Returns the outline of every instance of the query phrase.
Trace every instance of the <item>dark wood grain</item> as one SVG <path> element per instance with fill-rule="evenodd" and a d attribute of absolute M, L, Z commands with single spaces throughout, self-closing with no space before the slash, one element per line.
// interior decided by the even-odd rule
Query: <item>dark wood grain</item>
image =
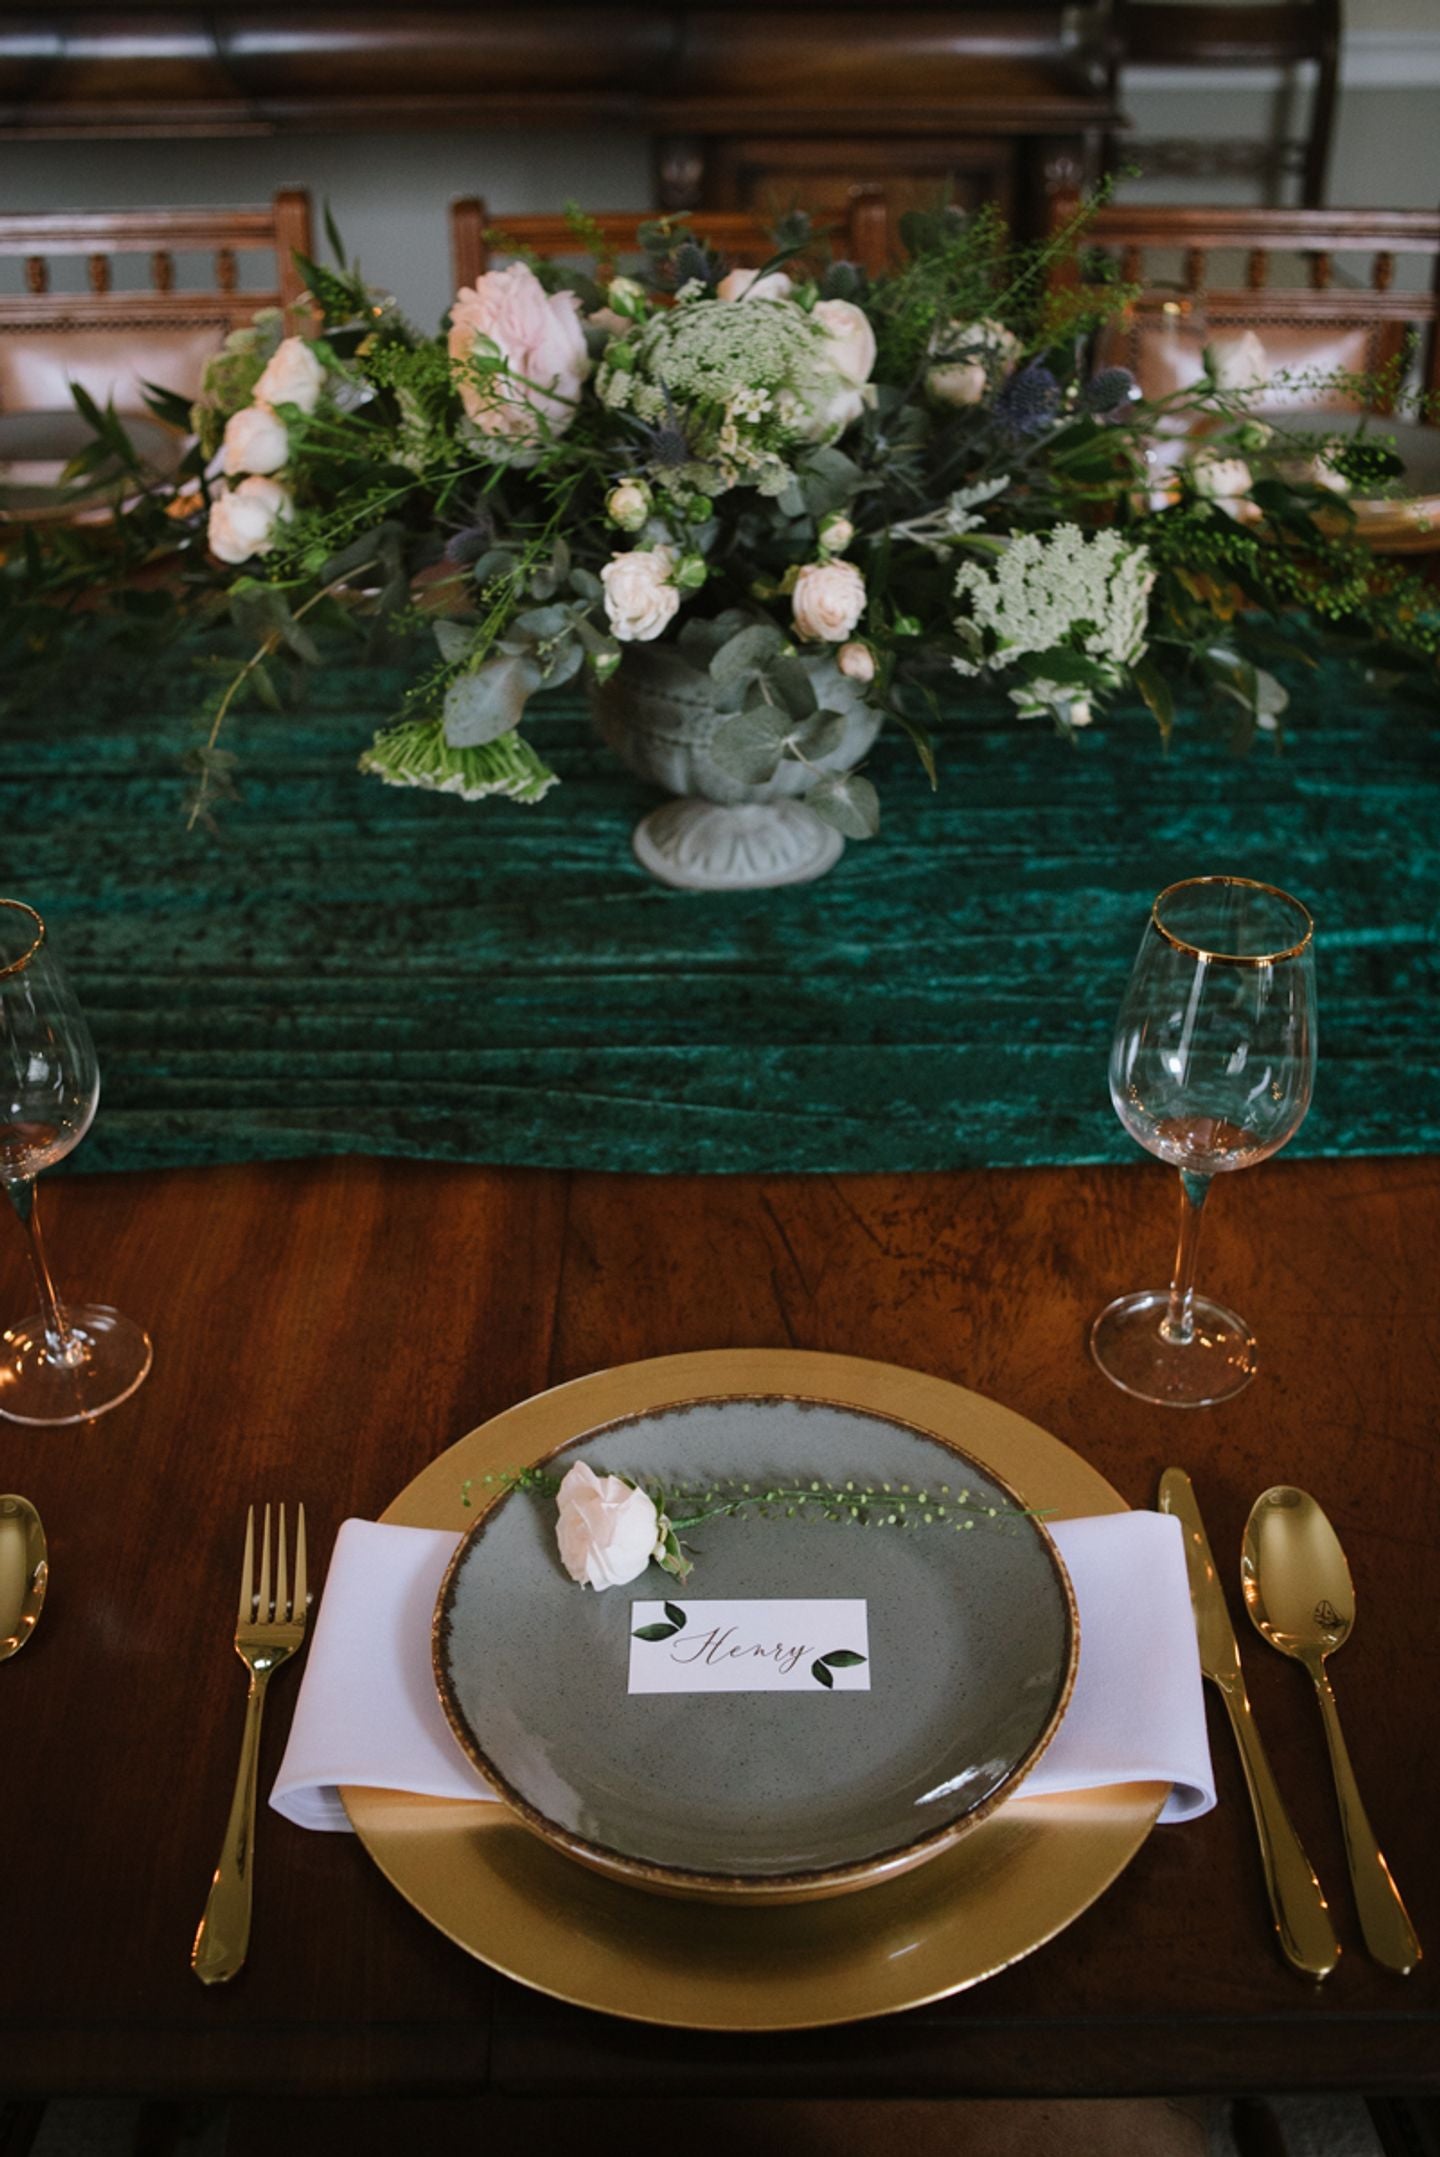
<path fill-rule="evenodd" d="M 1432 1671 L 1440 1341 L 1439 1163 L 1275 1163 L 1218 1191 L 1201 1272 L 1259 1328 L 1264 1372 L 1238 1402 L 1196 1415 L 1150 1410 L 1110 1389 L 1087 1361 L 1084 1328 L 1099 1303 L 1165 1272 L 1173 1192 L 1158 1167 L 857 1179 L 628 1179 L 352 1161 L 55 1181 L 45 1197 L 61 1285 L 117 1301 L 155 1331 L 156 1369 L 137 1398 L 88 1430 L 35 1433 L 0 1423 L 0 1486 L 34 1498 L 49 1529 L 53 1584 L 41 1630 L 0 1675 L 0 1845 L 6 1860 L 0 1987 L 0 2090 L 11 2092 L 614 2092 L 914 2096 L 1440 2086 L 1440 1873 L 1433 1826 L 1440 1760 Z M 934 2010 L 813 2037 L 717 2040 L 631 2027 L 539 2000 L 466 1959 L 395 1897 L 353 1842 L 262 1818 L 252 1960 L 223 1994 L 198 1987 L 186 1959 L 222 1827 L 240 1734 L 242 1673 L 227 1647 L 244 1504 L 253 1496 L 306 1501 L 321 1563 L 342 1517 L 376 1513 L 426 1460 L 478 1421 L 534 1390 L 605 1364 L 682 1349 L 789 1342 L 913 1364 L 995 1395 L 1076 1446 L 1139 1505 L 1169 1461 L 1193 1473 L 1217 1552 L 1234 1554 L 1250 1499 L 1269 1482 L 1291 1479 L 1316 1492 L 1342 1533 L 1357 1581 L 1360 1621 L 1333 1674 L 1376 1825 L 1432 1958 L 1407 1982 L 1367 1963 L 1353 1918 L 1319 1725 L 1303 1678 L 1256 1641 L 1243 1643 L 1253 1695 L 1288 1801 L 1332 1896 L 1348 1954 L 1318 1996 L 1288 1972 L 1272 1945 L 1255 1849 L 1230 1741 L 1215 1725 L 1221 1806 L 1195 1825 L 1157 1831 L 1112 1891 L 1060 1939 L 1000 1978 Z M 0 1240 L 0 1310 L 15 1316 L 28 1300 L 18 1231 Z M 272 1695 L 263 1777 L 277 1765 L 294 1693 L 282 1676 Z"/>

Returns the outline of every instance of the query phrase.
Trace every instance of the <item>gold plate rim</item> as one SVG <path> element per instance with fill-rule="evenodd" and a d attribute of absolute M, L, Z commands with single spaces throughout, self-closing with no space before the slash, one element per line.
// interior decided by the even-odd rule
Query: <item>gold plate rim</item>
<path fill-rule="evenodd" d="M 1018 1790 L 1050 1745 L 1072 1698 L 1080 1647 L 1079 1615 L 1068 1571 L 1043 1520 L 1031 1521 L 1054 1576 L 1063 1604 L 1066 1634 L 1064 1671 L 1046 1721 L 1023 1756 L 994 1791 L 961 1816 L 902 1845 L 859 1860 L 766 1876 L 716 1874 L 643 1859 L 563 1828 L 523 1796 L 482 1747 L 456 1699 L 445 1660 L 445 1639 L 456 1581 L 466 1557 L 513 1491 L 502 1488 L 485 1504 L 453 1554 L 440 1585 L 431 1630 L 431 1664 L 438 1697 L 456 1741 L 506 1805 L 540 1837 L 579 1862 L 652 1891 L 753 1903 L 790 1901 L 856 1891 L 931 1860 L 972 1830 Z M 938 1445 L 965 1465 L 985 1475 L 1022 1508 L 1021 1494 L 952 1439 L 886 1412 L 870 1411 L 871 1417 Z M 585 1431 L 521 1466 L 541 1466 L 569 1447 L 634 1422 L 695 1405 L 693 1397 Z M 794 1395 L 731 1391 L 705 1394 L 705 1403 L 794 1399 Z M 810 1392 L 805 1404 L 846 1409 L 850 1404 L 820 1399 Z"/>
<path fill-rule="evenodd" d="M 699 2030 L 755 2032 L 817 2028 L 901 2011 L 951 1996 L 1015 1963 L 1073 1923 L 1112 1883 L 1148 1838 L 1169 1788 L 1152 1782 L 1029 1799 L 1022 1789 L 938 1859 L 857 1894 L 762 1908 L 673 1900 L 606 1879 L 546 1846 L 503 1807 L 347 1786 L 340 1795 L 362 1845 L 390 1883 L 426 1921 L 489 1967 L 539 1993 L 627 2021 Z M 472 1430 L 423 1468 L 380 1515 L 383 1522 L 462 1531 L 473 1522 L 460 1501 L 462 1480 L 542 1453 L 595 1426 L 675 1401 L 757 1392 L 821 1398 L 954 1432 L 955 1443 L 1054 1519 L 1129 1510 L 1119 1492 L 1073 1450 L 1011 1409 L 943 1378 L 871 1360 L 791 1348 L 694 1351 L 596 1371 L 529 1398 Z"/>

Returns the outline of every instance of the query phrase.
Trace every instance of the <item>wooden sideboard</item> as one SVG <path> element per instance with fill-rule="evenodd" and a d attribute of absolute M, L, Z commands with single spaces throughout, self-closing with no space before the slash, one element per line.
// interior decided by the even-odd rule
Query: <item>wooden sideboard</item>
<path fill-rule="evenodd" d="M 1080 184 L 1116 117 L 1096 49 L 1066 28 L 1066 12 L 1052 0 L 877 7 L 864 0 L 780 0 L 593 6 L 472 4 L 279 8 L 149 3 L 146 9 L 0 5 L 0 140 L 198 136 L 452 128 L 634 127 L 653 141 L 656 199 L 663 207 L 772 210 L 798 202 L 832 204 L 854 185 L 883 185 L 895 210 L 947 190 L 958 203 L 997 200 L 1026 231 L 1043 230 L 1049 199 Z"/>

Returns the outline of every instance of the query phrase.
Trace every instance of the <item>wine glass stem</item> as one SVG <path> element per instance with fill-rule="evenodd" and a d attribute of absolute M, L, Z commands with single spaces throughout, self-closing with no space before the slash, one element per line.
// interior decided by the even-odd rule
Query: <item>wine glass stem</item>
<path fill-rule="evenodd" d="M 1211 1181 L 1210 1177 L 1187 1170 L 1180 1170 L 1182 1192 L 1180 1226 L 1167 1312 L 1160 1325 L 1161 1337 L 1171 1345 L 1188 1346 L 1194 1338 L 1193 1302 L 1195 1269 L 1204 1207 Z"/>
<path fill-rule="evenodd" d="M 41 1232 L 35 1178 L 6 1180 L 6 1191 L 25 1230 L 32 1270 L 39 1298 L 43 1326 L 51 1361 L 69 1364 L 81 1359 L 82 1351 L 70 1334 L 50 1274 Z"/>

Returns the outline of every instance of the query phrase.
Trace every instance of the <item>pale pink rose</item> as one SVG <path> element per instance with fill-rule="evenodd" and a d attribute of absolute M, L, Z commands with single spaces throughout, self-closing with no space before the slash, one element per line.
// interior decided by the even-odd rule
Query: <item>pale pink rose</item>
<path fill-rule="evenodd" d="M 307 415 L 313 413 L 320 397 L 324 374 L 322 364 L 309 345 L 300 337 L 290 337 L 283 340 L 261 374 L 254 392 L 256 400 L 273 405 L 291 404 Z"/>
<path fill-rule="evenodd" d="M 557 1541 L 562 1562 L 573 1580 L 598 1590 L 630 1582 L 646 1569 L 661 1542 L 662 1529 L 656 1507 L 648 1495 L 615 1476 L 598 1477 L 586 1463 L 572 1465 L 560 1484 L 557 1500 Z"/>
<path fill-rule="evenodd" d="M 226 564 L 237 565 L 272 550 L 278 525 L 291 521 L 295 511 L 289 491 L 272 479 L 253 475 L 212 500 L 207 527 L 207 540 L 211 553 Z"/>
<path fill-rule="evenodd" d="M 481 275 L 474 288 L 462 288 L 453 303 L 448 348 L 465 411 L 482 433 L 520 445 L 537 444 L 546 432 L 551 436 L 563 434 L 573 421 L 581 388 L 591 370 L 577 296 L 570 293 L 547 294 L 529 266 L 519 263 Z M 507 364 L 508 372 L 476 376 L 466 369 L 469 357 L 487 355 L 493 345 Z"/>
<path fill-rule="evenodd" d="M 796 631 L 802 638 L 841 644 L 850 638 L 866 605 L 866 588 L 862 573 L 852 564 L 841 560 L 809 564 L 801 568 L 791 595 L 792 610 Z"/>
<path fill-rule="evenodd" d="M 842 299 L 820 300 L 814 307 L 813 317 L 826 331 L 825 362 L 849 387 L 858 388 L 868 381 L 875 365 L 877 353 L 875 334 L 869 319 L 860 307 Z"/>
<path fill-rule="evenodd" d="M 926 379 L 927 391 L 938 402 L 964 408 L 982 402 L 992 384 L 1012 369 L 1022 350 L 1020 342 L 1006 327 L 990 318 L 967 324 L 952 320 L 932 338 L 932 350 L 957 355 L 930 367 Z"/>
<path fill-rule="evenodd" d="M 788 299 L 794 291 L 793 282 L 785 272 L 779 270 L 762 275 L 755 269 L 738 268 L 729 272 L 716 286 L 717 296 L 723 301 L 737 301 L 745 298 L 762 299 Z"/>
<path fill-rule="evenodd" d="M 226 424 L 223 443 L 223 470 L 227 475 L 249 474 L 268 475 L 283 469 L 289 458 L 289 436 L 283 422 L 268 404 L 258 402 L 235 413 Z"/>
<path fill-rule="evenodd" d="M 611 629 L 620 642 L 652 641 L 661 635 L 680 608 L 680 594 L 671 580 L 677 564 L 673 550 L 663 546 L 651 549 L 638 549 L 614 556 L 600 572 L 606 612 Z"/>

